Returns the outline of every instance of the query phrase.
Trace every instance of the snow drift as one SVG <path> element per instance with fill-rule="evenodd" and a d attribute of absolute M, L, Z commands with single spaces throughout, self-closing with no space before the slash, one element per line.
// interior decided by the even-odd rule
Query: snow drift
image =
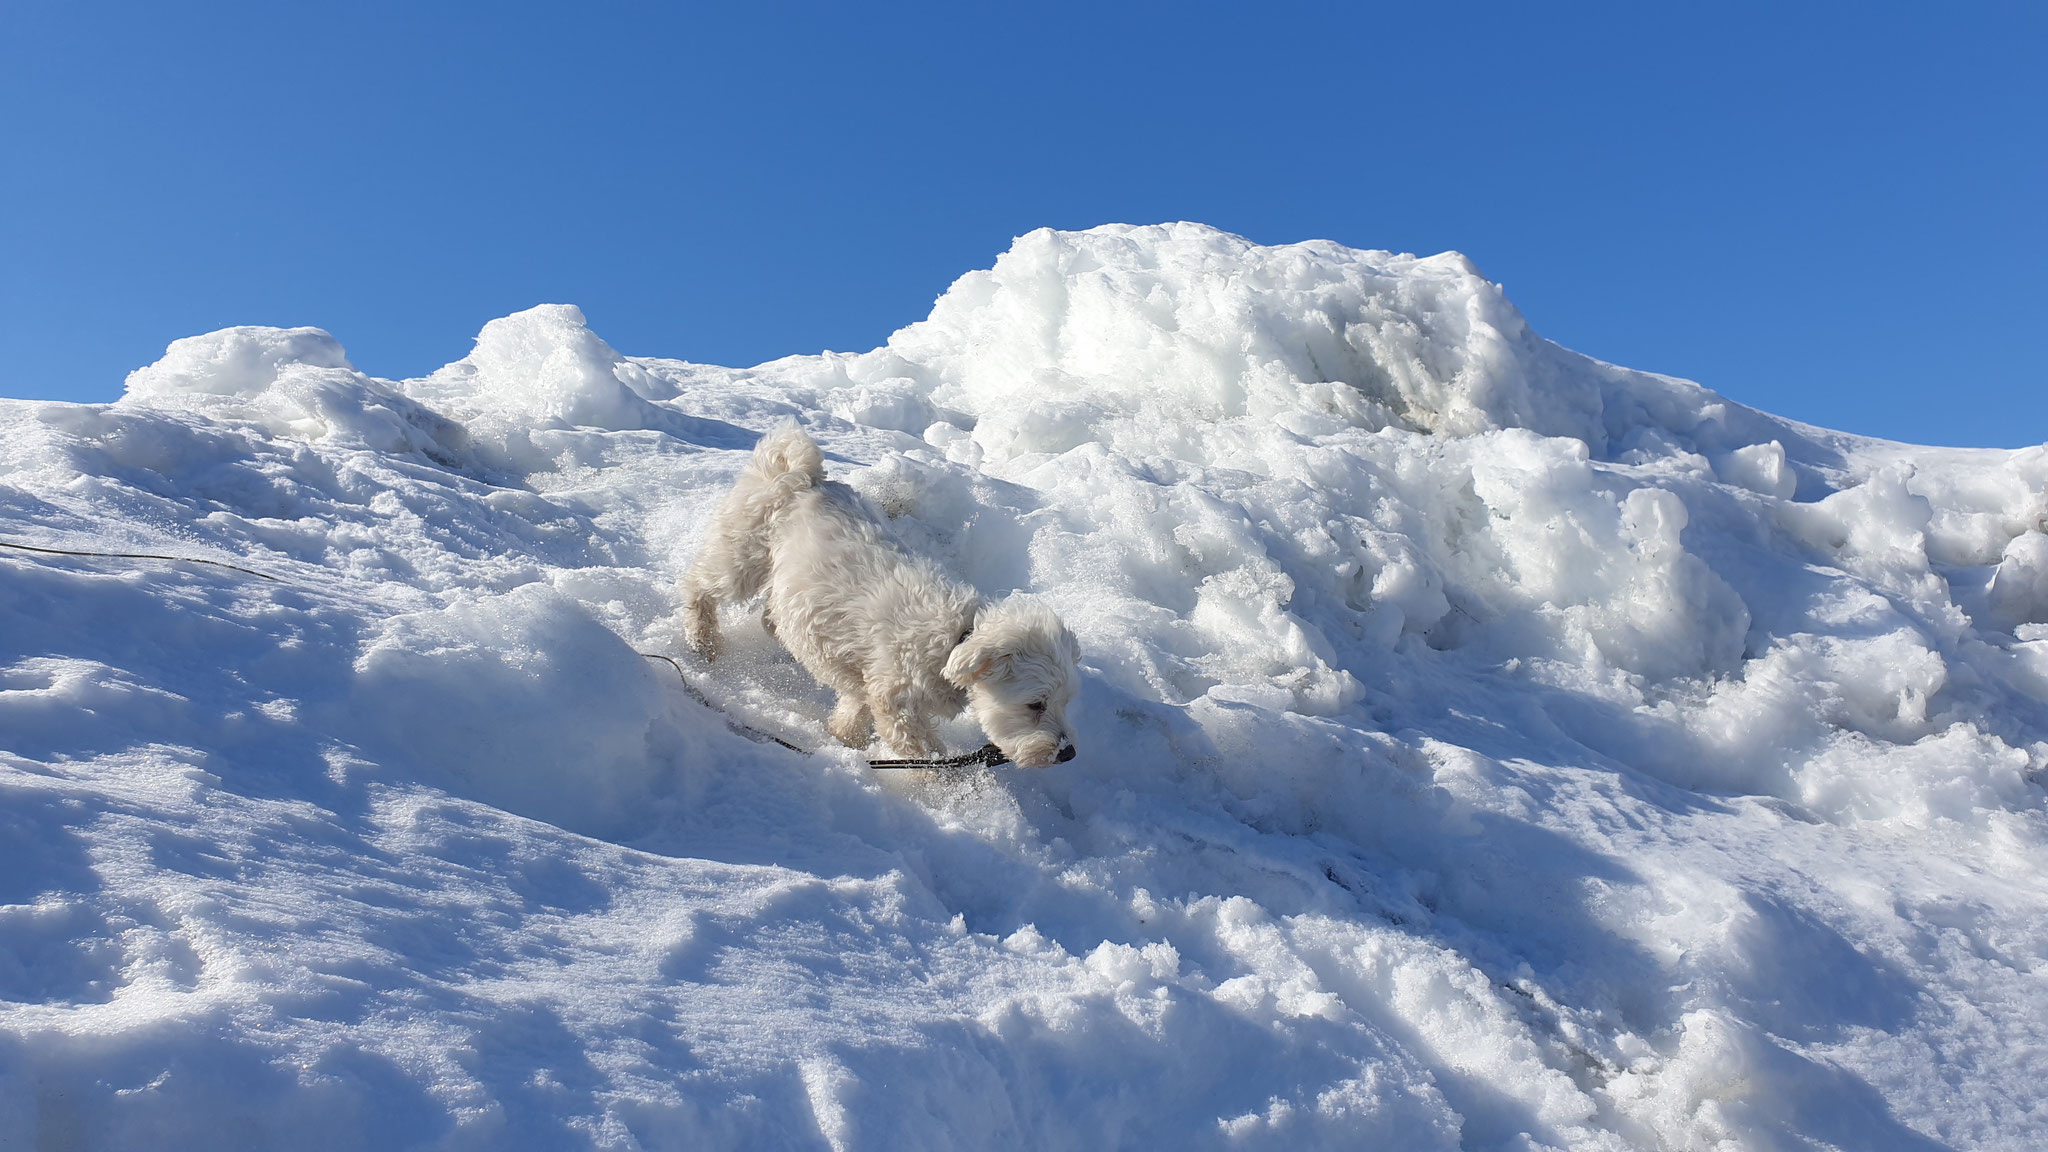
<path fill-rule="evenodd" d="M 1538 1148 L 2037 1147 L 2048 1135 L 2048 822 L 2048 452 L 1916 449 L 1807 427 L 1546 343 L 1466 259 L 1251 242 L 1185 224 L 1029 234 L 880 348 L 734 369 L 618 354 L 563 305 L 491 321 L 470 357 L 417 381 L 370 379 L 324 331 L 236 328 L 177 342 L 112 405 L 0 402 L 0 542 L 66 551 L 181 556 L 185 562 L 0 551 L 0 1143 L 45 1147 Z M 672 583 L 757 432 L 793 414 L 905 538 L 990 594 L 1026 587 L 1057 606 L 1086 649 L 1079 760 L 1045 771 L 885 777 L 840 748 L 804 756 L 736 734 L 647 652 L 681 656 Z M 751 621 L 729 616 L 732 658 L 689 674 L 723 710 L 808 747 L 823 747 L 821 696 Z"/>

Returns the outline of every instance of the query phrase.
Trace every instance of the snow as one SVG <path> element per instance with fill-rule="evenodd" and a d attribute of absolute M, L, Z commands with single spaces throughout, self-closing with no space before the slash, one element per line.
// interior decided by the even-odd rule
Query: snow
<path fill-rule="evenodd" d="M 1275 247 L 1184 224 L 1028 234 L 880 348 L 735 369 L 618 354 L 564 304 L 490 321 L 469 357 L 416 381 L 370 379 L 324 331 L 235 328 L 176 342 L 109 406 L 0 401 L 0 542 L 184 561 L 0 553 L 0 1145 L 50 1147 L 554 1148 L 2035 1148 L 2048 1141 L 2048 449 L 1961 451 L 1871 441 L 1770 417 L 1693 384 L 1600 363 L 1542 340 L 1469 261 L 1304 244 Z M 681 651 L 674 588 L 708 513 L 760 431 L 794 414 L 911 544 L 992 594 L 1029 588 L 1059 609 L 1085 648 L 1078 759 L 1040 772 L 879 773 L 823 736 L 824 696 L 743 613 L 714 671 Z M 675 656 L 725 713 L 817 752 L 748 740 L 644 652 Z"/>

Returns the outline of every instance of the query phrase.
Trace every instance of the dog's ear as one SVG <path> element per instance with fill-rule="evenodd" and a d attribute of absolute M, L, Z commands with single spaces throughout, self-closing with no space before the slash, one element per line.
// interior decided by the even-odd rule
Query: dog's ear
<path fill-rule="evenodd" d="M 944 678 L 958 688 L 965 689 L 995 672 L 997 666 L 1005 657 L 989 640 L 975 633 L 970 633 L 950 654 L 942 670 Z"/>

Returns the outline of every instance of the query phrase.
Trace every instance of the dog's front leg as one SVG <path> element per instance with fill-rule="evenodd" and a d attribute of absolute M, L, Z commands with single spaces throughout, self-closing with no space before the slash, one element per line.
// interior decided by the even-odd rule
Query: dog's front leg
<path fill-rule="evenodd" d="M 912 686 L 883 684 L 875 691 L 871 700 L 876 731 L 883 741 L 900 754 L 914 756 L 933 756 L 941 750 L 935 722 L 923 711 L 917 708 L 918 695 Z"/>
<path fill-rule="evenodd" d="M 842 691 L 827 722 L 827 728 L 831 735 L 845 746 L 864 749 L 869 742 L 870 722 L 869 707 L 862 693 L 858 691 Z"/>

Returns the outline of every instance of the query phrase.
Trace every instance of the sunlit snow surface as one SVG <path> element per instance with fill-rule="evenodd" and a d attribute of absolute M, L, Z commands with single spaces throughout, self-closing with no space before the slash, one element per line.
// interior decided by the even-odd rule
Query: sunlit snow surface
<path fill-rule="evenodd" d="M 1946 451 L 1864 440 L 1768 417 L 1686 382 L 1612 367 L 1544 342 L 1470 263 L 1307 244 L 1268 249 L 1195 225 L 1029 234 L 880 349 L 732 369 L 617 354 L 562 305 L 492 321 L 470 357 L 418 381 L 368 379 L 322 331 L 237 328 L 178 342 L 109 406 L 0 401 L 0 541 L 59 549 L 175 555 L 243 566 L 0 553 L 0 1146 L 50 1148 L 2034 1148 L 2048 1146 L 2048 451 Z M 913 545 L 992 594 L 1030 588 L 1059 609 L 1085 648 L 1078 759 L 1050 770 L 881 775 L 845 749 L 804 756 L 738 736 L 643 651 L 681 656 L 674 588 L 709 511 L 760 431 L 794 414 Z M 745 613 L 730 612 L 731 657 L 690 674 L 735 715 L 805 746 L 822 745 L 825 698 Z"/>

